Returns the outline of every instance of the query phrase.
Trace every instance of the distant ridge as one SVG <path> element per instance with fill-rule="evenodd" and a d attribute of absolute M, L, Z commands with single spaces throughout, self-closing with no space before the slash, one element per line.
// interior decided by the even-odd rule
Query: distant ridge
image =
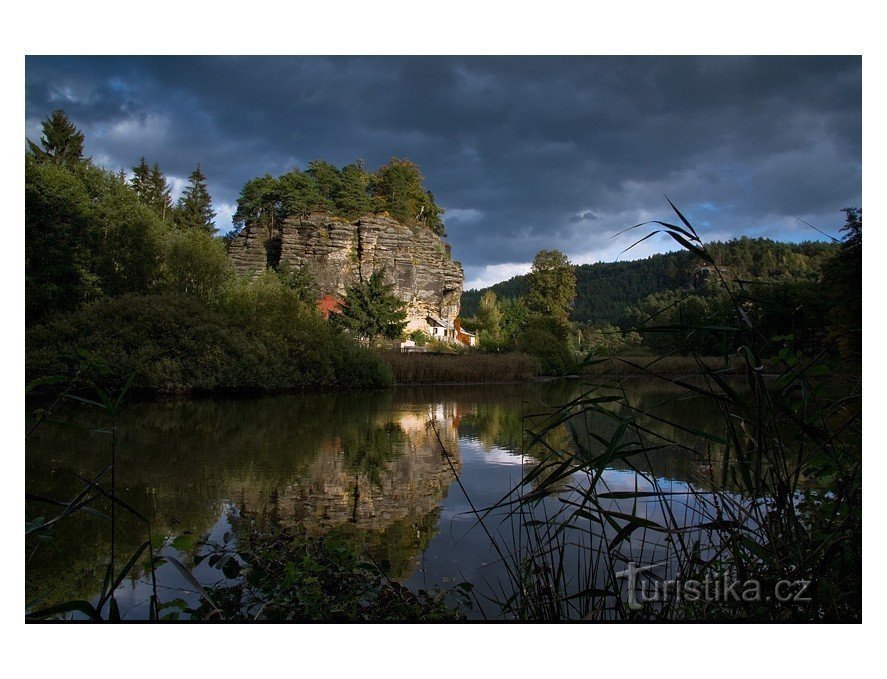
<path fill-rule="evenodd" d="M 621 326 L 625 321 L 626 310 L 656 292 L 672 289 L 691 289 L 704 272 L 701 263 L 687 251 L 653 255 L 639 260 L 576 265 L 577 294 L 571 319 L 579 322 L 610 323 Z M 730 272 L 732 277 L 753 280 L 779 280 L 820 277 L 824 263 L 839 247 L 833 243 L 814 241 L 787 243 L 761 238 L 743 237 L 725 242 L 712 242 L 706 246 L 722 267 Z M 518 298 L 527 292 L 527 276 L 521 275 L 480 290 L 470 290 L 462 292 L 461 315 L 469 318 L 476 313 L 481 295 L 491 289 L 499 298 Z"/>

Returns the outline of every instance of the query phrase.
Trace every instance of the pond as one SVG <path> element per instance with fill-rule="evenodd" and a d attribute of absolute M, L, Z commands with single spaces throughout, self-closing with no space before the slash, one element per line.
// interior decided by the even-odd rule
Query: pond
<path fill-rule="evenodd" d="M 505 385 L 399 388 L 385 391 L 130 403 L 118 422 L 116 480 L 119 496 L 149 519 L 153 536 L 164 552 L 189 562 L 205 540 L 220 542 L 232 531 L 232 518 L 242 511 L 271 512 L 312 535 L 340 530 L 376 560 L 389 562 L 392 576 L 412 588 L 447 588 L 464 581 L 475 585 L 476 603 L 469 617 L 497 617 L 505 566 L 473 510 L 494 506 L 521 482 L 534 460 L 523 443 L 525 416 L 546 411 L 575 397 L 587 387 L 574 381 Z M 83 488 L 82 478 L 95 478 L 110 462 L 110 440 L 105 413 L 72 401 L 60 409 L 26 440 L 27 490 L 40 496 L 68 500 Z M 27 601 L 44 606 L 60 601 L 98 598 L 110 547 L 107 518 L 78 511 L 52 532 L 51 540 L 26 543 Z M 704 430 L 718 415 L 704 404 L 676 400 L 667 386 L 635 378 L 626 392 L 634 407 L 656 408 L 663 419 L 678 418 L 686 425 Z M 661 452 L 651 472 L 667 487 L 678 490 L 704 479 L 712 460 L 675 449 Z M 116 597 L 125 620 L 147 617 L 150 589 L 143 574 L 135 574 L 119 586 Z M 145 525 L 120 511 L 115 554 L 121 565 L 145 539 Z M 192 602 L 198 595 L 174 567 L 166 563 L 157 571 L 161 600 L 181 597 Z M 633 490 L 646 484 L 636 471 L 614 462 L 601 479 L 610 490 Z M 502 545 L 514 539 L 514 523 L 493 513 L 484 523 Z M 546 435 L 547 445 L 566 449 L 573 445 L 571 433 L 561 426 Z M 563 494 L 553 493 L 538 505 L 539 511 L 554 512 L 573 491 L 564 486 Z M 28 521 L 54 514 L 42 503 L 26 502 Z M 219 573 L 202 563 L 193 573 L 206 583 L 215 582 Z M 584 426 L 602 430 L 616 425 L 599 421 Z"/>

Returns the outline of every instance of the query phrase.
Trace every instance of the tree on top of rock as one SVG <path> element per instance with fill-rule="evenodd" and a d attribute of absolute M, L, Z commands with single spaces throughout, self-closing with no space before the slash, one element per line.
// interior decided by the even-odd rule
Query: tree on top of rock
<path fill-rule="evenodd" d="M 281 188 L 279 180 L 267 174 L 248 181 L 243 187 L 237 202 L 237 209 L 233 217 L 234 224 L 239 228 L 246 226 L 256 226 L 265 229 L 270 238 L 279 220 L 281 209 Z"/>
<path fill-rule="evenodd" d="M 206 184 L 206 176 L 201 172 L 199 164 L 189 177 L 189 183 L 179 200 L 176 211 L 176 223 L 182 228 L 191 228 L 202 229 L 212 234 L 216 231 L 214 220 L 215 214 L 212 209 L 211 200 Z"/>
<path fill-rule="evenodd" d="M 422 176 L 418 166 L 409 160 L 392 158 L 389 163 L 379 168 L 374 177 L 373 191 L 376 210 L 386 211 L 397 220 L 406 223 L 422 222 L 440 235 L 444 235 L 443 226 L 440 217 L 442 211 L 435 203 L 432 195 L 424 189 Z"/>
<path fill-rule="evenodd" d="M 371 180 L 371 175 L 364 170 L 362 163 L 358 162 L 343 167 L 340 174 L 340 181 L 334 196 L 334 202 L 336 207 L 344 216 L 352 219 L 359 217 L 372 211 L 373 204 L 369 192 Z"/>
<path fill-rule="evenodd" d="M 77 164 L 82 160 L 84 142 L 84 135 L 68 118 L 63 110 L 55 110 L 42 124 L 43 132 L 39 146 L 30 140 L 27 140 L 29 151 L 40 162 L 46 162 L 70 167 Z"/>

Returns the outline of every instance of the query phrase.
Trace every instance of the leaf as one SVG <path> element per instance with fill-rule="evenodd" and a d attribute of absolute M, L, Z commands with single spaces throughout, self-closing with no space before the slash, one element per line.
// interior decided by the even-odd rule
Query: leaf
<path fill-rule="evenodd" d="M 188 569 L 178 560 L 170 556 L 166 556 L 167 561 L 175 566 L 180 573 L 213 608 L 218 608 L 204 588 L 196 579 L 189 569 Z"/>

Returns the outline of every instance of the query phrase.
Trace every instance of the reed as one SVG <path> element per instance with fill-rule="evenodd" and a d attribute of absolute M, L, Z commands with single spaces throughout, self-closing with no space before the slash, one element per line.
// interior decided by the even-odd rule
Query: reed
<path fill-rule="evenodd" d="M 519 382 L 531 379 L 541 374 L 538 360 L 526 354 L 514 353 L 498 354 L 474 352 L 450 355 L 446 354 L 384 352 L 379 354 L 392 370 L 397 384 L 487 383 L 504 382 Z"/>
<path fill-rule="evenodd" d="M 508 619 L 855 621 L 861 618 L 861 378 L 849 376 L 839 385 L 822 380 L 829 374 L 822 355 L 804 357 L 784 351 L 766 368 L 759 355 L 772 352 L 771 339 L 761 335 L 737 300 L 734 326 L 720 329 L 740 339 L 732 361 L 724 366 L 694 355 L 690 364 L 671 357 L 633 361 L 624 357 L 586 363 L 600 372 L 577 399 L 525 416 L 525 452 L 534 461 L 509 495 L 477 514 L 479 522 L 503 524 L 502 511 L 509 515 L 513 533 L 506 542 L 499 534 L 497 549 L 506 552 L 508 580 L 498 586 L 501 615 Z M 631 382 L 612 369 L 622 364 L 627 373 L 639 373 L 668 383 L 667 401 L 712 402 L 720 414 L 704 431 L 660 415 L 656 407 L 638 408 L 630 397 Z M 656 473 L 660 458 L 681 450 L 696 455 L 705 471 L 690 483 L 676 486 Z M 656 222 L 660 229 L 720 273 L 694 228 L 672 204 L 681 225 Z M 634 472 L 634 488 L 610 488 L 605 471 L 614 466 Z M 552 432 L 567 430 L 569 445 L 553 444 Z M 687 583 L 705 584 L 704 594 L 688 595 Z M 692 379 L 674 376 L 688 368 L 699 377 Z"/>

